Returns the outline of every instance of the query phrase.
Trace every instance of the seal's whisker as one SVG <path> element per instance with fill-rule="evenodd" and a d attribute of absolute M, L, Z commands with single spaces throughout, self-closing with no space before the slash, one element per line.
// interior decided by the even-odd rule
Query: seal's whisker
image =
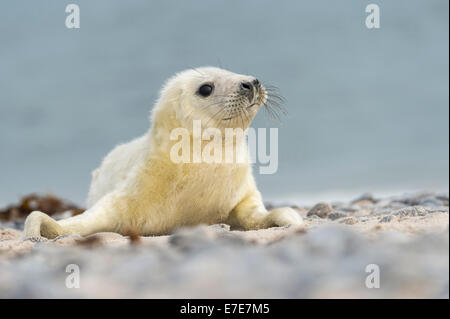
<path fill-rule="evenodd" d="M 264 113 L 267 119 L 268 117 L 272 122 L 274 121 L 276 117 L 275 116 L 272 112 L 271 110 L 266 107 L 264 107 Z"/>
<path fill-rule="evenodd" d="M 265 114 L 269 116 L 272 120 L 276 120 L 277 122 L 281 123 L 281 114 L 286 116 L 287 112 L 283 105 L 287 101 L 279 92 L 278 87 L 269 84 L 265 84 L 264 87 L 265 88 L 266 100 L 264 103 Z"/>
<path fill-rule="evenodd" d="M 213 103 L 212 103 L 201 107 L 200 110 L 203 110 L 210 107 L 217 105 L 223 104 L 227 102 L 228 101 L 221 101 Z"/>
<path fill-rule="evenodd" d="M 281 105 L 283 102 L 279 100 L 272 98 L 274 97 L 268 96 L 267 99 L 268 102 L 269 100 L 272 104 Z"/>
<path fill-rule="evenodd" d="M 265 83 L 263 83 L 263 86 L 267 89 L 279 90 L 280 89 L 276 86 L 271 84 Z"/>
<path fill-rule="evenodd" d="M 212 116 L 210 118 L 206 123 L 205 125 L 207 128 L 207 126 L 211 120 L 215 119 L 216 117 L 217 116 L 226 110 L 224 109 L 219 109 L 219 111 L 218 111 Z"/>
<path fill-rule="evenodd" d="M 266 87 L 265 88 L 267 92 L 275 93 L 279 92 L 279 89 L 278 88 Z"/>
<path fill-rule="evenodd" d="M 248 116 L 249 114 L 247 109 L 245 108 L 243 108 L 243 113 L 246 118 L 247 123 L 250 123 L 251 121 L 249 117 Z"/>
<path fill-rule="evenodd" d="M 223 118 L 223 114 L 227 112 L 227 109 L 223 108 L 217 112 L 209 119 L 205 125 L 206 126 L 208 125 L 211 120 L 221 119 L 221 121 L 218 121 L 219 127 L 217 128 L 223 128 L 223 122 L 222 124 Z"/>
<path fill-rule="evenodd" d="M 265 107 L 273 113 L 277 115 L 277 117 L 281 118 L 281 115 L 286 116 L 288 113 L 285 109 L 281 108 L 275 108 L 271 106 L 267 105 L 269 106 Z"/>
<path fill-rule="evenodd" d="M 273 106 L 279 109 L 283 112 L 287 112 L 282 104 L 281 104 L 276 101 L 270 100 L 272 99 L 267 99 L 266 103 L 269 104 L 271 105 L 269 106 Z"/>
<path fill-rule="evenodd" d="M 286 102 L 286 99 L 282 96 L 281 95 L 267 92 L 268 93 L 266 93 L 268 97 L 271 97 L 279 101 L 281 102 L 279 103 L 283 103 Z"/>
<path fill-rule="evenodd" d="M 235 116 L 233 122 L 233 127 L 236 127 L 238 124 L 238 120 L 237 116 Z"/>
<path fill-rule="evenodd" d="M 285 99 L 279 92 L 279 90 L 276 90 L 266 89 L 266 94 L 275 96 L 279 97 L 279 98 L 284 100 Z"/>
<path fill-rule="evenodd" d="M 203 110 L 215 105 L 217 105 L 222 103 L 224 102 L 216 102 L 218 103 L 214 103 L 204 106 L 201 107 L 200 110 Z M 191 115 L 195 112 L 193 111 L 197 111 L 194 109 L 192 110 L 188 113 L 186 117 L 188 118 L 192 116 Z"/>
<path fill-rule="evenodd" d="M 264 110 L 265 110 L 267 115 L 274 120 L 275 120 L 280 123 L 282 122 L 281 119 L 279 112 L 283 113 L 283 115 L 286 115 L 288 113 L 283 108 L 279 107 L 277 109 L 273 107 L 270 100 L 268 100 L 263 104 L 264 106 Z"/>
<path fill-rule="evenodd" d="M 242 129 L 246 129 L 245 128 L 244 120 L 242 116 L 242 112 L 240 110 L 239 114 L 240 120 L 241 118 Z"/>
<path fill-rule="evenodd" d="M 191 69 L 195 71 L 201 75 L 202 77 L 206 76 L 198 70 L 199 69 L 192 67 L 188 67 Z"/>

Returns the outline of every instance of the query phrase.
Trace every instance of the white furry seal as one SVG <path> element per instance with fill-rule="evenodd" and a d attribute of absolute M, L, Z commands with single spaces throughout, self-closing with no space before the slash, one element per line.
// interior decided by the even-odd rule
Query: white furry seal
<path fill-rule="evenodd" d="M 170 151 L 175 142 L 169 138 L 172 130 L 181 127 L 192 130 L 192 120 L 201 120 L 204 128 L 214 127 L 222 130 L 225 126 L 247 128 L 261 106 L 265 104 L 270 93 L 254 77 L 236 74 L 219 68 L 205 67 L 182 72 L 169 79 L 162 91 L 151 115 L 152 126 L 146 134 L 126 144 L 119 145 L 105 157 L 100 167 L 94 171 L 88 199 L 88 209 L 83 214 L 58 221 L 41 212 L 32 212 L 25 221 L 24 238 L 39 236 L 50 238 L 68 234 L 78 234 L 83 236 L 104 231 L 124 233 L 131 227 L 143 235 L 167 234 L 178 227 L 203 223 L 210 224 L 222 222 L 237 228 L 248 230 L 302 223 L 301 217 L 291 208 L 279 208 L 268 212 L 264 206 L 248 163 L 174 163 L 170 157 Z M 235 142 L 232 147 L 247 157 L 246 139 Z"/>

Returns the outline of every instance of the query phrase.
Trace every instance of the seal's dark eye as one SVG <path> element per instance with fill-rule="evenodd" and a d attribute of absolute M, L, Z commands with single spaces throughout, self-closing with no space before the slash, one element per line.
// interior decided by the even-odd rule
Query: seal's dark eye
<path fill-rule="evenodd" d="M 198 94 L 202 96 L 203 97 L 207 97 L 211 94 L 213 90 L 213 86 L 209 84 L 203 84 L 198 90 Z"/>

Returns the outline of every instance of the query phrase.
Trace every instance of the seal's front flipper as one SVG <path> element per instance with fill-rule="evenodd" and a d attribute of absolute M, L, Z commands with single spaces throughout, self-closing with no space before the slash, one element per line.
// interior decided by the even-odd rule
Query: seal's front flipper
<path fill-rule="evenodd" d="M 273 227 L 291 225 L 300 225 L 304 222 L 302 218 L 296 211 L 289 207 L 278 208 L 268 212 L 265 208 L 261 200 L 259 193 L 255 193 L 245 198 L 233 209 L 229 216 L 227 222 L 231 227 L 240 228 L 247 230 L 253 230 Z"/>

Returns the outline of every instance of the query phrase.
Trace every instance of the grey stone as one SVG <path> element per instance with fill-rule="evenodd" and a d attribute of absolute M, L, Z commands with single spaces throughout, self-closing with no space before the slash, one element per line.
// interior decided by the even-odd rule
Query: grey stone
<path fill-rule="evenodd" d="M 345 217 L 347 217 L 347 214 L 342 212 L 336 211 L 328 215 L 328 218 L 331 220 L 335 220 Z"/>
<path fill-rule="evenodd" d="M 403 217 L 409 216 L 410 217 L 423 216 L 427 215 L 428 212 L 426 208 L 422 206 L 411 206 L 413 207 L 408 207 L 399 209 L 392 212 L 392 215 Z"/>
<path fill-rule="evenodd" d="M 444 205 L 443 201 L 440 200 L 435 197 L 430 197 L 432 196 L 424 198 L 419 201 L 419 205 L 425 206 L 438 207 L 439 207 Z"/>
<path fill-rule="evenodd" d="M 390 222 L 394 219 L 394 216 L 390 215 L 388 215 L 383 217 L 382 217 L 379 222 L 381 223 L 385 223 Z"/>
<path fill-rule="evenodd" d="M 362 201 L 367 201 L 376 202 L 376 201 L 371 193 L 365 193 L 363 194 L 357 198 L 351 201 L 352 204 Z"/>
<path fill-rule="evenodd" d="M 318 203 L 308 211 L 307 216 L 313 216 L 313 215 L 317 216 L 321 218 L 325 218 L 334 211 L 331 205 L 327 203 Z"/>

